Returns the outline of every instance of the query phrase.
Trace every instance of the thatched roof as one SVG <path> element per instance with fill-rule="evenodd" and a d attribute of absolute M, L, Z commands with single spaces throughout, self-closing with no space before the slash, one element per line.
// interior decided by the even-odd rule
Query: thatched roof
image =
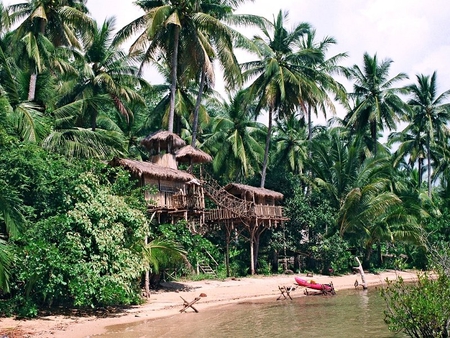
<path fill-rule="evenodd" d="M 283 195 L 283 194 L 275 191 L 263 188 L 259 188 L 247 185 L 235 183 L 231 183 L 227 185 L 223 188 L 232 194 L 236 195 L 237 194 L 249 194 L 264 198 L 269 197 L 274 199 L 275 200 L 282 200 L 284 196 Z"/>
<path fill-rule="evenodd" d="M 195 148 L 190 145 L 188 145 L 176 151 L 175 156 L 176 154 L 176 160 L 180 162 L 197 163 L 207 163 L 212 161 L 212 157 L 208 154 L 199 149 Z"/>
<path fill-rule="evenodd" d="M 186 145 L 185 141 L 178 136 L 177 134 L 162 130 L 156 132 L 149 135 L 141 141 L 141 144 L 145 146 L 149 151 L 154 151 L 158 153 L 165 151 L 169 153 L 173 153 L 176 150 Z"/>
<path fill-rule="evenodd" d="M 121 166 L 130 171 L 134 175 L 141 177 L 141 176 L 146 175 L 155 178 L 161 178 L 171 180 L 187 182 L 195 179 L 195 177 L 187 172 L 157 165 L 152 163 L 127 159 L 119 159 L 115 158 L 111 163 L 111 165 L 116 166 Z"/>

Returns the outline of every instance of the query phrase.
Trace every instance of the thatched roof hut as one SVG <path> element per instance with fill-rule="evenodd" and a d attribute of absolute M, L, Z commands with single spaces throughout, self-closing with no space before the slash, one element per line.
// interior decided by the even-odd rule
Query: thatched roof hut
<path fill-rule="evenodd" d="M 257 199 L 258 200 L 263 200 L 270 199 L 268 200 L 278 201 L 283 199 L 283 194 L 275 191 L 263 188 L 259 188 L 247 185 L 235 183 L 230 183 L 223 188 L 233 195 L 238 196 L 243 199 L 250 201 Z"/>
<path fill-rule="evenodd" d="M 175 155 L 177 162 L 198 163 L 207 163 L 212 161 L 212 157 L 208 154 L 201 150 L 193 147 L 191 145 L 187 145 L 183 147 L 176 151 Z"/>
<path fill-rule="evenodd" d="M 184 140 L 180 138 L 177 134 L 162 130 L 156 132 L 149 135 L 140 142 L 144 147 L 151 152 L 159 154 L 163 151 L 167 153 L 174 153 L 178 149 L 184 147 L 186 144 Z"/>
<path fill-rule="evenodd" d="M 127 159 L 121 159 L 115 158 L 110 164 L 114 166 L 119 166 L 119 165 L 128 170 L 134 175 L 139 177 L 146 176 L 154 178 L 159 178 L 163 179 L 180 181 L 187 182 L 195 179 L 195 177 L 187 172 L 166 167 L 155 164 L 148 162 L 139 161 Z"/>

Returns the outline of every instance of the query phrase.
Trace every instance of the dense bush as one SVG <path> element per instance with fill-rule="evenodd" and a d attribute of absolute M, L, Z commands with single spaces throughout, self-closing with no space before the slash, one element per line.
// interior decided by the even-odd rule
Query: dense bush
<path fill-rule="evenodd" d="M 37 308 L 61 305 L 85 307 L 136 303 L 140 301 L 140 276 L 144 269 L 142 247 L 147 230 L 146 214 L 136 206 L 142 205 L 131 192 L 133 185 L 124 173 L 108 169 L 104 164 L 87 162 L 72 163 L 28 146 L 9 151 L 9 155 L 2 165 L 4 179 L 22 201 L 26 224 L 20 236 L 8 242 L 14 253 L 11 271 L 11 292 L 5 296 L 9 299 L 1 303 L 3 313 L 15 313 L 25 316 L 35 315 Z"/>
<path fill-rule="evenodd" d="M 409 337 L 448 337 L 450 325 L 450 278 L 447 274 L 440 273 L 436 279 L 426 274 L 419 274 L 417 283 L 405 283 L 403 279 L 399 277 L 397 281 L 387 281 L 387 285 L 381 292 L 386 302 L 387 306 L 385 321 L 389 326 L 389 330 L 397 332 L 404 331 Z"/>

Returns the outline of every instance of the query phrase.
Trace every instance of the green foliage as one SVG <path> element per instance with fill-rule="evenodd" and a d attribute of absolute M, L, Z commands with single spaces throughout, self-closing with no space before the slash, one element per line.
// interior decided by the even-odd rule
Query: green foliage
<path fill-rule="evenodd" d="M 65 305 L 70 306 L 94 306 L 138 303 L 140 299 L 140 277 L 144 269 L 143 248 L 147 227 L 147 223 L 141 191 L 135 189 L 128 173 L 117 169 L 106 168 L 102 163 L 89 161 L 69 162 L 57 156 L 51 155 L 31 144 L 22 144 L 15 147 L 4 147 L 0 155 L 0 173 L 9 193 L 2 195 L 19 207 L 26 221 L 21 234 L 10 238 L 6 244 L 8 251 L 12 251 L 12 265 L 10 269 L 10 300 L 1 304 L 9 307 L 4 313 L 15 313 L 22 316 L 31 316 L 37 313 L 37 309 L 43 306 Z M 5 218 L 0 216 L 0 225 L 5 229 Z M 9 266 L 2 264 L 3 270 Z"/>
<path fill-rule="evenodd" d="M 139 276 L 144 269 L 141 248 L 144 242 L 146 227 L 145 215 L 138 210 L 130 208 L 120 196 L 112 195 L 108 186 L 100 185 L 98 179 L 91 173 L 85 173 L 74 192 L 77 197 L 74 207 L 65 214 L 50 217 L 36 223 L 22 238 L 27 244 L 17 250 L 16 267 L 19 272 L 17 279 L 26 282 L 27 295 L 39 305 L 45 304 L 49 306 L 68 303 L 77 307 L 135 303 L 139 301 Z M 20 294 L 20 290 L 15 290 Z"/>
<path fill-rule="evenodd" d="M 410 284 L 405 282 L 401 277 L 395 281 L 387 281 L 387 286 L 382 289 L 381 293 L 387 304 L 386 316 L 385 320 L 388 325 L 390 330 L 397 332 L 404 331 L 409 337 L 448 337 L 448 331 L 450 324 L 450 277 L 445 274 L 441 273 L 435 278 L 426 274 L 419 274 L 417 283 Z"/>
<path fill-rule="evenodd" d="M 331 206 L 329 201 L 322 195 L 317 194 L 313 195 L 311 199 L 306 198 L 300 189 L 295 190 L 294 197 L 287 201 L 286 208 L 287 214 L 290 220 L 286 229 L 286 243 L 289 250 L 296 252 L 301 252 L 309 257 L 302 268 L 327 273 L 331 267 L 335 273 L 344 273 L 348 271 L 350 255 L 348 242 L 339 237 L 336 231 L 336 219 L 337 211 Z M 309 240 L 305 240 L 304 235 L 308 236 Z"/>
<path fill-rule="evenodd" d="M 351 254 L 349 250 L 348 243 L 344 241 L 337 233 L 330 237 L 326 237 L 318 241 L 313 245 L 310 246 L 311 256 L 316 262 L 316 270 L 328 275 L 330 267 L 336 274 L 347 273 L 349 270 L 349 263 L 351 259 Z"/>
<path fill-rule="evenodd" d="M 187 259 L 192 266 L 196 266 L 197 263 L 204 262 L 213 263 L 207 252 L 218 262 L 223 260 L 219 258 L 220 254 L 218 250 L 211 241 L 197 234 L 192 234 L 185 221 L 181 221 L 175 224 L 160 224 L 156 230 L 157 237 L 158 235 L 165 239 L 175 241 L 181 245 L 187 252 Z"/>

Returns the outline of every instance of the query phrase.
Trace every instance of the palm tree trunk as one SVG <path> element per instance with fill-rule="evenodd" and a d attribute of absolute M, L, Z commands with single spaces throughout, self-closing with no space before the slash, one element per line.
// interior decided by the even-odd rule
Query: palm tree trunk
<path fill-rule="evenodd" d="M 420 158 L 418 160 L 418 189 L 420 189 L 422 185 L 422 176 L 423 160 L 424 159 Z"/>
<path fill-rule="evenodd" d="M 197 97 L 196 102 L 194 113 L 192 131 L 192 137 L 191 146 L 195 148 L 197 135 L 198 123 L 198 118 L 199 110 L 203 93 L 204 86 L 205 82 L 206 74 L 204 67 L 202 67 L 200 85 Z"/>
<path fill-rule="evenodd" d="M 180 32 L 180 27 L 177 25 L 175 25 L 174 38 L 174 43 L 172 60 L 171 79 L 170 103 L 169 113 L 168 128 L 168 132 L 173 132 L 174 123 L 175 107 L 175 99 L 177 83 L 177 77 L 178 55 L 179 38 Z"/>
<path fill-rule="evenodd" d="M 267 133 L 266 140 L 265 150 L 261 176 L 261 183 L 259 187 L 264 188 L 265 184 L 266 174 L 268 163 L 269 150 L 270 146 L 271 136 L 272 124 L 273 114 L 273 110 L 269 108 L 269 116 Z"/>
<path fill-rule="evenodd" d="M 431 198 L 431 159 L 430 140 L 430 133 L 427 133 L 427 159 L 428 163 L 427 164 L 428 170 L 427 174 L 428 192 L 428 197 Z"/>
<path fill-rule="evenodd" d="M 377 126 L 376 121 L 375 121 L 371 123 L 371 132 L 373 143 L 373 153 L 375 157 L 377 154 Z"/>
<path fill-rule="evenodd" d="M 308 121 L 308 157 L 309 163 L 311 163 L 312 153 L 312 130 L 311 105 L 309 104 L 307 109 Z M 310 166 L 308 172 L 309 180 L 307 190 L 307 196 L 309 197 L 311 196 L 312 184 L 311 186 L 312 178 L 312 169 Z"/>
<path fill-rule="evenodd" d="M 28 97 L 28 101 L 30 101 L 30 102 L 35 100 L 35 96 L 37 79 L 37 73 L 35 72 L 33 72 L 30 77 L 29 86 Z"/>
<path fill-rule="evenodd" d="M 230 246 L 231 232 L 232 230 L 230 226 L 228 225 L 226 225 L 226 271 L 227 277 L 230 277 Z"/>

